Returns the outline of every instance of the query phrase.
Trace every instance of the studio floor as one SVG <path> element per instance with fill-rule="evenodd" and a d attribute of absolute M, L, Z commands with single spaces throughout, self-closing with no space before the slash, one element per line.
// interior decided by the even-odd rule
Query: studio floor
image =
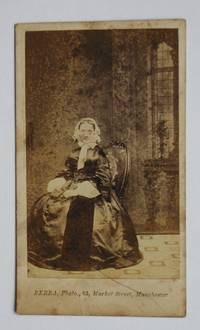
<path fill-rule="evenodd" d="M 180 269 L 180 239 L 179 235 L 171 234 L 173 235 L 139 235 L 138 237 L 140 249 L 144 257 L 143 261 L 137 265 L 128 268 L 118 269 L 111 268 L 95 271 L 59 271 L 39 268 L 30 264 L 28 266 L 28 271 L 29 277 L 50 278 L 119 278 L 141 279 L 145 278 L 152 279 L 159 279 L 178 278 Z"/>

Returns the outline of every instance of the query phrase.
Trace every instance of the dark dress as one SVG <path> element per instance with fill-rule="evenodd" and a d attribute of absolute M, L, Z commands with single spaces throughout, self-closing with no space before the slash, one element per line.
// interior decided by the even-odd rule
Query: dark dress
<path fill-rule="evenodd" d="M 111 267 L 118 268 L 127 267 L 139 263 L 143 258 L 138 246 L 138 242 L 132 221 L 127 212 L 119 200 L 111 183 L 111 172 L 108 160 L 103 150 L 98 145 L 88 150 L 84 168 L 77 170 L 77 166 L 80 150 L 79 148 L 74 149 L 66 161 L 64 170 L 58 174 L 58 177 L 62 177 L 67 180 L 65 190 L 70 189 L 72 186 L 84 181 L 88 181 L 95 185 L 101 195 L 94 198 L 90 198 L 82 196 L 75 196 L 66 200 L 61 193 L 58 197 L 54 197 L 49 192 L 36 201 L 33 207 L 29 221 L 28 234 L 28 257 L 30 262 L 40 267 L 55 269 L 78 270 L 91 270 Z"/>

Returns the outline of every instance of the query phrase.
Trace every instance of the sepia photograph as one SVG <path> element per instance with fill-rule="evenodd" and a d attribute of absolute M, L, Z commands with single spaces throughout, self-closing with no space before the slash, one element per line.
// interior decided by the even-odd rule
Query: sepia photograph
<path fill-rule="evenodd" d="M 17 186 L 17 276 L 18 308 L 22 313 L 36 313 L 100 315 L 172 315 L 184 316 L 185 312 L 185 159 L 185 34 L 184 20 L 156 21 L 20 24 L 16 25 L 16 44 Z M 108 296 L 114 303 L 113 309 L 87 307 L 82 311 L 73 307 L 66 309 L 60 305 L 52 312 L 52 300 L 41 306 L 42 296 L 54 295 L 59 303 L 69 290 L 56 288 L 57 282 L 65 280 L 74 291 L 74 299 L 81 299 L 82 295 L 92 299 L 99 295 Z M 141 297 L 137 309 L 122 311 L 119 299 L 128 295 L 109 286 L 110 281 L 116 285 L 118 280 L 125 282 L 131 297 Z M 154 300 L 162 298 L 163 308 L 149 307 L 147 302 L 143 306 L 143 299 L 149 298 Z M 35 301 L 26 306 L 25 292 L 31 288 Z M 79 279 L 82 287 L 88 278 L 91 285 L 79 293 Z M 98 282 L 102 280 L 106 281 L 99 291 Z M 137 288 L 132 289 L 132 284 L 140 283 Z M 170 306 L 173 295 L 178 296 Z M 38 307 L 36 299 L 41 299 Z"/>

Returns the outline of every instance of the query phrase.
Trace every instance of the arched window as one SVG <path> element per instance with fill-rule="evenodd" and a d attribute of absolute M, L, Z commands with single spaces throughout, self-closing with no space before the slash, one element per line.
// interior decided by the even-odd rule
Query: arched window
<path fill-rule="evenodd" d="M 149 89 L 149 93 L 151 93 L 151 109 L 152 117 L 151 121 L 152 125 L 152 158 L 156 159 L 163 158 L 168 158 L 174 149 L 175 143 L 174 103 L 175 83 L 175 66 L 173 58 L 173 48 L 166 43 L 161 41 L 156 47 L 152 47 L 150 52 L 151 57 L 150 62 L 151 70 Z"/>

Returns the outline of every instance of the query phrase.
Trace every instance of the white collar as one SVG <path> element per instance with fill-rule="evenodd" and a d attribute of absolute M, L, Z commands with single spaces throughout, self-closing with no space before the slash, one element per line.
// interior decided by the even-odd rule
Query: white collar
<path fill-rule="evenodd" d="M 95 142 L 84 143 L 80 141 L 78 141 L 78 143 L 79 147 L 83 148 L 84 146 L 86 148 L 87 145 L 87 149 L 90 148 L 94 149 L 94 147 L 98 144 Z"/>

